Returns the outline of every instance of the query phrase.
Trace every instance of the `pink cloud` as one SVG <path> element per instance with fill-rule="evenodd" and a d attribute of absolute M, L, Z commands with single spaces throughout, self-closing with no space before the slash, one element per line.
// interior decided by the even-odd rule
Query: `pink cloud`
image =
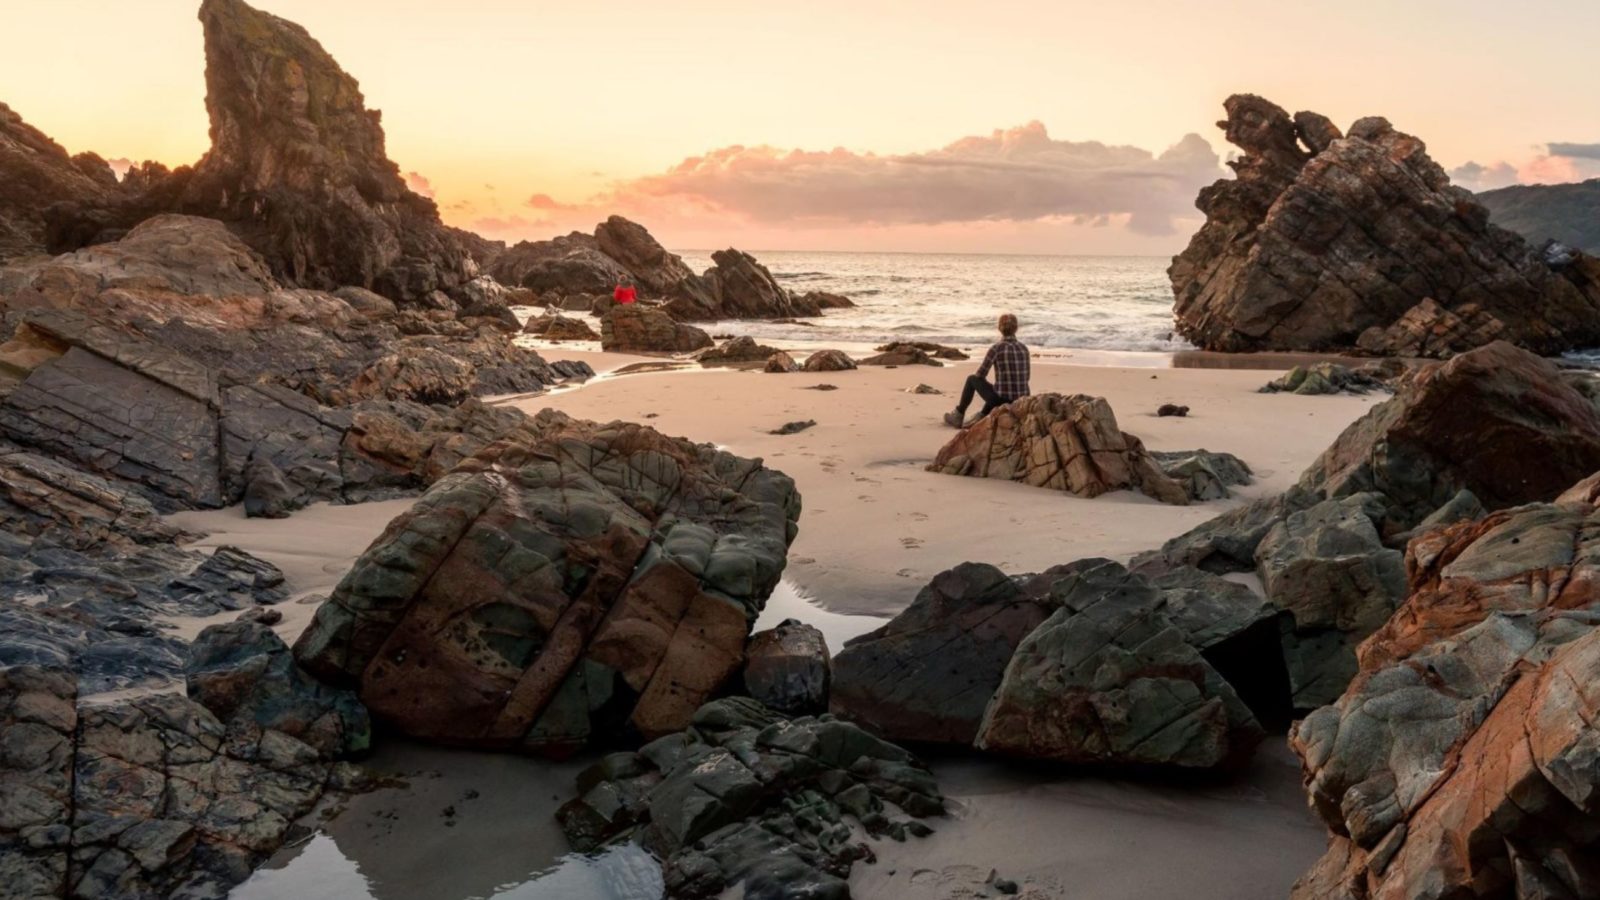
<path fill-rule="evenodd" d="M 418 172 L 412 171 L 405 174 L 406 185 L 414 192 L 428 198 L 435 198 L 435 192 L 429 180 Z"/>

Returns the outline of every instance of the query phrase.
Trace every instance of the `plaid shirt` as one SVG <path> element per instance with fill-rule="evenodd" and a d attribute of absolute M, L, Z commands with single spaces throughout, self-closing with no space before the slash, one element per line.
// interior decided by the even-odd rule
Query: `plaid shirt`
<path fill-rule="evenodd" d="M 985 377 L 992 367 L 995 373 L 994 380 L 996 392 L 1008 402 L 1029 395 L 1030 363 L 1028 348 L 1011 335 L 991 346 L 976 373 L 979 378 Z"/>

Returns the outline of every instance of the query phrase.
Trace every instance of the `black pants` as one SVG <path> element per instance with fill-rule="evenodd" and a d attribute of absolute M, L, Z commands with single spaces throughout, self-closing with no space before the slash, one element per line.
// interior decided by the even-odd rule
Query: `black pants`
<path fill-rule="evenodd" d="M 985 417 L 997 407 L 1011 401 L 1000 396 L 988 380 L 970 374 L 965 381 L 956 411 L 964 415 L 971 403 L 975 394 L 984 401 L 984 405 L 980 413 L 979 418 Z"/>

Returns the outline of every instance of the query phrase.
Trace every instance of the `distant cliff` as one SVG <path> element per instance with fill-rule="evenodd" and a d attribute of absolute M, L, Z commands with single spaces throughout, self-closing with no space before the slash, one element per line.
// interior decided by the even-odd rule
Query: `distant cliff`
<path fill-rule="evenodd" d="M 1494 223 L 1517 233 L 1536 245 L 1552 238 L 1592 254 L 1600 254 L 1600 178 L 1577 183 L 1552 185 L 1516 185 L 1476 194 L 1477 199 L 1489 209 Z"/>

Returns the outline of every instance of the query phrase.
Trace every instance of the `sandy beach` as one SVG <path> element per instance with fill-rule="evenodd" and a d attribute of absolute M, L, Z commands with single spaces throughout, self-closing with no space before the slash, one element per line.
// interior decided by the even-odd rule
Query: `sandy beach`
<path fill-rule="evenodd" d="M 902 609 L 933 574 L 965 560 L 988 561 L 1018 573 L 1090 556 L 1126 558 L 1250 498 L 1284 490 L 1342 428 L 1380 398 L 1258 394 L 1271 370 L 1071 365 L 1041 361 L 1034 369 L 1034 390 L 1105 395 L 1124 427 L 1156 450 L 1208 448 L 1236 453 L 1252 466 L 1257 480 L 1229 500 L 1175 508 L 1126 491 L 1087 500 L 1013 483 L 931 474 L 922 467 L 951 432 L 937 420 L 973 363 L 812 374 L 673 367 L 656 358 L 547 349 L 553 358 L 585 359 L 602 374 L 589 384 L 537 396 L 498 399 L 533 413 L 547 405 L 583 418 L 633 420 L 762 459 L 796 479 L 805 505 L 785 579 L 762 618 L 765 626 L 791 615 L 818 624 L 834 649 Z M 954 756 L 931 761 L 953 808 L 930 839 L 877 843 L 878 864 L 855 867 L 851 890 L 870 898 L 957 898 L 979 896 L 992 868 L 1033 897 L 1279 898 L 1323 849 L 1323 832 L 1304 807 L 1293 758 L 1273 736 L 1246 773 L 1207 783 L 1114 779 Z M 552 817 L 583 760 L 558 764 L 450 751 L 391 741 L 371 765 L 402 783 L 356 799 L 309 841 L 285 849 L 235 896 L 369 897 L 397 900 L 427 897 L 652 897 L 654 869 L 623 853 L 592 859 L 567 855 Z M 286 520 L 246 519 L 237 508 L 172 516 L 187 529 L 208 533 L 199 546 L 238 545 L 283 568 L 294 594 L 278 631 L 292 641 L 353 560 L 410 501 L 401 500 L 355 506 L 315 505 Z M 405 876 L 361 865 L 377 853 L 392 861 L 397 840 L 408 848 Z M 1157 418 L 1153 410 L 1167 401 L 1191 406 L 1188 418 Z M 818 425 L 793 436 L 768 434 L 785 422 L 810 419 Z M 429 878 L 448 859 L 451 872 L 481 871 L 481 880 Z M 911 393 L 921 383 L 947 392 L 943 396 Z M 520 841 L 504 844 L 512 820 Z M 187 633 L 209 622 L 180 622 Z M 452 801 L 470 793 L 491 800 Z"/>

